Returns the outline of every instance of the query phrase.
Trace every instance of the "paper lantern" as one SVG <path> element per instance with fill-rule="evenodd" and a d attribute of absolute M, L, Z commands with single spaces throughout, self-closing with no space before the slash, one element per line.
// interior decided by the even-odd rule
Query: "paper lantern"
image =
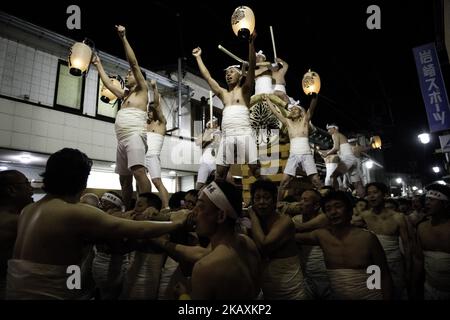
<path fill-rule="evenodd" d="M 321 87 L 321 83 L 319 75 L 315 72 L 310 70 L 303 76 L 302 83 L 303 91 L 304 91 L 306 95 L 310 95 L 314 93 L 317 94 L 319 93 Z"/>
<path fill-rule="evenodd" d="M 373 149 L 381 149 L 382 143 L 381 138 L 378 136 L 373 136 L 372 139 L 372 143 L 371 145 Z"/>
<path fill-rule="evenodd" d="M 248 39 L 253 32 L 255 28 L 255 17 L 253 11 L 248 7 L 244 6 L 240 6 L 235 9 L 232 15 L 231 20 L 232 29 L 236 36 L 243 39 Z"/>
<path fill-rule="evenodd" d="M 100 98 L 102 102 L 114 104 L 114 103 L 117 99 L 117 98 L 102 82 L 101 92 L 100 90 L 101 96 Z M 113 86 L 118 88 L 119 89 L 123 89 L 124 85 L 123 81 L 120 77 L 116 76 L 110 76 L 110 82 Z"/>
<path fill-rule="evenodd" d="M 71 47 L 69 57 L 68 56 L 69 73 L 74 76 L 80 76 L 84 75 L 88 72 L 91 60 L 92 60 L 92 48 L 87 44 L 89 44 L 86 40 L 82 42 L 77 42 Z"/>

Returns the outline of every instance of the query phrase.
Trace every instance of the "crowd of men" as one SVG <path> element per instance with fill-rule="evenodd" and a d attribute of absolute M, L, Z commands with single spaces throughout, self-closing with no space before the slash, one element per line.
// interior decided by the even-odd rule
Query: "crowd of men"
<path fill-rule="evenodd" d="M 100 195 L 85 192 L 92 162 L 81 150 L 65 148 L 51 155 L 42 174 L 45 197 L 33 203 L 31 184 L 24 174 L 13 170 L 0 171 L 0 297 L 8 299 L 205 299 L 285 300 L 336 299 L 432 299 L 450 299 L 450 186 L 437 184 L 427 186 L 425 196 L 411 201 L 389 199 L 389 190 L 382 182 L 363 184 L 359 172 L 358 154 L 336 124 L 326 125 L 334 143 L 332 149 L 318 151 L 326 163 L 327 173 L 324 184 L 319 176 L 309 138 L 312 117 L 319 98 L 313 94 L 307 110 L 286 93 L 284 76 L 289 65 L 279 58 L 276 63 L 266 63 L 263 52 L 254 53 L 255 32 L 250 37 L 248 63 L 224 69 L 228 88 L 223 88 L 214 80 L 203 62 L 200 47 L 193 50 L 200 72 L 224 106 L 222 122 L 212 119 L 196 142 L 203 149 L 196 189 L 169 195 L 161 180 L 160 154 L 166 130 L 166 124 L 156 83 L 151 81 L 154 102 L 150 102 L 148 85 L 126 36 L 124 27 L 116 26 L 130 66 L 123 90 L 112 85 L 97 55 L 92 61 L 104 83 L 123 102 L 116 119 L 117 151 L 116 172 L 120 175 L 121 191 L 109 191 Z M 254 133 L 250 123 L 250 107 L 256 103 L 263 103 L 287 129 L 290 142 L 290 154 L 279 186 L 261 172 Z M 251 200 L 244 204 L 241 189 L 227 178 L 232 164 L 247 164 L 256 181 L 251 185 Z M 293 182 L 300 178 L 310 184 L 309 188 L 292 188 Z M 343 176 L 348 180 L 355 193 L 344 191 Z M 159 196 L 151 192 L 150 178 L 158 189 Z M 298 168 L 306 174 L 298 179 Z M 133 189 L 133 177 L 137 183 L 137 193 Z"/>

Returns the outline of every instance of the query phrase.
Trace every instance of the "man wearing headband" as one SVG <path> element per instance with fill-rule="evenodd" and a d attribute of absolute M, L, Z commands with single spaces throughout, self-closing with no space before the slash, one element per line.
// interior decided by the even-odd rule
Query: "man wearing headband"
<path fill-rule="evenodd" d="M 309 142 L 309 124 L 315 110 L 317 103 L 317 95 L 313 95 L 308 111 L 306 111 L 297 103 L 293 104 L 287 117 L 284 117 L 280 110 L 276 107 L 270 99 L 266 96 L 263 99 L 275 115 L 288 129 L 290 141 L 290 152 L 278 193 L 278 202 L 283 199 L 285 190 L 289 183 L 295 178 L 297 168 L 301 166 L 316 188 L 319 189 L 323 186 L 322 181 L 320 180 Z"/>
<path fill-rule="evenodd" d="M 331 180 L 336 191 L 339 187 L 338 184 L 337 177 L 341 176 L 348 172 L 351 181 L 356 190 L 358 197 L 364 197 L 364 188 L 357 168 L 358 162 L 347 139 L 343 134 L 339 132 L 339 127 L 335 124 L 331 124 L 326 127 L 333 140 L 333 148 L 327 152 L 319 152 L 323 158 L 333 154 L 338 154 L 340 158 L 340 163 L 331 176 Z"/>
<path fill-rule="evenodd" d="M 161 165 L 160 156 L 166 131 L 166 119 L 162 111 L 161 100 L 157 87 L 156 81 L 152 79 L 151 84 L 154 94 L 154 98 L 153 102 L 149 104 L 148 110 L 147 127 L 147 138 L 148 148 L 145 160 L 147 169 L 148 169 L 150 176 L 152 182 L 158 190 L 162 201 L 163 209 L 168 209 L 169 194 L 161 179 Z"/>
<path fill-rule="evenodd" d="M 115 212 L 122 212 L 124 205 L 122 199 L 120 195 L 113 191 L 109 191 L 104 193 L 100 199 L 100 208 L 107 213 L 112 214 Z"/>
<path fill-rule="evenodd" d="M 250 300 L 255 299 L 260 291 L 260 267 L 261 259 L 255 244 L 250 238 L 242 234 L 238 234 L 235 229 L 237 221 L 241 216 L 242 210 L 242 194 L 231 183 L 218 181 L 210 184 L 203 188 L 193 211 L 196 226 L 195 230 L 199 236 L 210 238 L 210 244 L 207 249 L 199 246 L 187 246 L 159 240 L 155 241 L 167 251 L 169 255 L 179 260 L 195 263 L 192 273 L 191 282 L 192 290 L 190 294 L 191 299 L 209 300 L 220 300 L 241 299 Z"/>
<path fill-rule="evenodd" d="M 291 218 L 287 215 L 281 214 L 276 211 L 276 203 L 277 186 L 271 181 L 261 180 L 263 181 L 257 181 L 251 185 L 251 195 L 252 207 L 248 210 L 251 221 L 251 231 L 252 237 L 264 258 L 262 282 L 262 291 L 266 300 L 301 300 L 306 299 L 304 284 L 298 249 L 295 242 L 295 227 Z"/>
<path fill-rule="evenodd" d="M 249 64 L 244 83 L 241 83 L 243 78 L 239 69 L 235 66 L 227 68 L 225 73 L 228 90 L 223 88 L 212 78 L 201 57 L 202 52 L 200 48 L 195 48 L 192 53 L 196 58 L 201 74 L 208 83 L 211 89 L 221 100 L 224 105 L 222 123 L 222 135 L 220 144 L 216 158 L 216 179 L 225 180 L 231 164 L 248 164 L 251 175 L 260 178 L 260 166 L 258 162 L 257 146 L 255 136 L 250 123 L 249 106 L 250 108 L 250 99 L 253 92 L 255 73 L 255 55 L 254 40 L 257 34 L 254 32 L 250 38 L 249 45 Z"/>
<path fill-rule="evenodd" d="M 407 294 L 406 290 L 407 284 L 406 282 L 409 275 L 406 271 L 410 269 L 411 247 L 410 235 L 406 219 L 402 213 L 391 210 L 385 207 L 385 196 L 389 193 L 386 185 L 378 182 L 374 182 L 366 185 L 366 190 L 369 209 L 360 213 L 361 222 L 365 223 L 368 230 L 373 232 L 377 237 L 381 244 L 385 252 L 393 283 L 393 289 L 394 299 L 407 299 Z M 400 236 L 405 254 L 404 256 L 401 254 L 399 240 Z"/>
<path fill-rule="evenodd" d="M 272 79 L 273 79 L 275 83 L 273 88 L 274 92 L 273 93 L 277 96 L 281 98 L 284 102 L 288 104 L 289 102 L 289 98 L 286 93 L 286 89 L 285 87 L 286 85 L 285 76 L 288 70 L 289 66 L 287 62 L 279 58 L 277 58 L 277 62 L 280 67 L 273 70 L 272 71 Z"/>
<path fill-rule="evenodd" d="M 115 122 L 115 129 L 117 140 L 116 165 L 115 172 L 119 174 L 123 197 L 127 209 L 130 209 L 133 190 L 133 176 L 136 180 L 139 192 L 151 192 L 151 183 L 147 176 L 145 165 L 145 154 L 147 149 L 146 134 L 146 124 L 148 100 L 148 86 L 146 80 L 145 74 L 140 68 L 136 56 L 127 39 L 125 27 L 118 25 L 116 28 L 125 50 L 126 55 L 130 68 L 125 79 L 125 89 L 120 88 L 112 84 L 101 63 L 97 55 L 94 55 L 92 62 L 97 69 L 104 85 L 116 96 L 121 100 L 121 107 L 117 114 Z"/>
<path fill-rule="evenodd" d="M 196 145 L 200 145 L 203 150 L 202 157 L 201 155 L 196 185 L 197 190 L 201 189 L 205 184 L 209 176 L 216 168 L 216 155 L 218 146 L 220 142 L 220 130 L 218 127 L 218 119 L 214 116 L 212 125 L 210 120 L 207 122 L 205 131 L 197 137 L 196 141 Z"/>
<path fill-rule="evenodd" d="M 303 245 L 320 245 L 323 251 L 328 275 L 333 293 L 333 299 L 342 300 L 389 300 L 392 296 L 392 281 L 384 252 L 379 242 L 373 233 L 351 225 L 353 203 L 347 193 L 340 191 L 332 191 L 322 199 L 322 209 L 330 221 L 326 228 L 322 228 L 306 233 L 296 233 L 296 240 Z M 371 274 L 366 270 L 373 265 L 377 266 L 381 272 L 379 283 L 380 288 L 368 288 Z"/>
<path fill-rule="evenodd" d="M 450 300 L 450 188 L 448 185 L 434 184 L 427 187 L 426 200 L 426 209 L 429 217 L 417 225 L 417 243 L 415 247 L 414 258 L 413 288 L 414 298 L 419 299 L 423 298 L 426 300 Z"/>

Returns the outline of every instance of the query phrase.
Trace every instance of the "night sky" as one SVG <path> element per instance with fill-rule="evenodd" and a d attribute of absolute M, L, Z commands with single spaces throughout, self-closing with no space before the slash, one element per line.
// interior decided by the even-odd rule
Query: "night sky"
<path fill-rule="evenodd" d="M 323 128 L 327 123 L 336 122 L 344 133 L 358 132 L 381 135 L 385 147 L 383 151 L 387 171 L 420 173 L 425 180 L 432 180 L 431 166 L 443 159 L 431 153 L 440 146 L 437 136 L 425 147 L 418 142 L 417 135 L 428 127 L 412 51 L 413 47 L 436 41 L 433 1 L 359 1 L 358 5 L 351 1 L 274 1 L 270 5 L 260 1 L 188 1 L 180 2 L 164 0 L 160 1 L 122 1 L 120 6 L 114 1 L 110 8 L 106 5 L 92 7 L 93 1 L 49 2 L 41 1 L 25 5 L 17 2 L 1 3 L 2 10 L 43 27 L 77 40 L 87 37 L 94 41 L 98 49 L 125 59 L 123 49 L 114 28 L 115 23 L 126 25 L 128 38 L 136 53 L 141 65 L 154 71 L 176 68 L 177 57 L 184 57 L 186 70 L 197 72 L 197 66 L 191 54 L 192 49 L 197 46 L 202 47 L 204 61 L 214 77 L 224 86 L 223 68 L 235 62 L 217 49 L 218 43 L 247 60 L 247 45 L 236 38 L 231 30 L 230 17 L 235 8 L 240 5 L 249 5 L 255 13 L 257 35 L 256 50 L 262 49 L 269 59 L 273 59 L 269 28 L 271 24 L 274 29 L 278 55 L 290 64 L 287 76 L 287 93 L 305 103 L 309 103 L 300 86 L 302 75 L 310 68 L 319 73 L 322 81 L 321 97 L 312 122 Z M 81 30 L 70 30 L 66 29 L 66 6 L 78 3 L 82 14 Z M 372 3 L 381 7 L 381 30 L 368 30 L 366 26 L 367 15 L 366 10 Z"/>

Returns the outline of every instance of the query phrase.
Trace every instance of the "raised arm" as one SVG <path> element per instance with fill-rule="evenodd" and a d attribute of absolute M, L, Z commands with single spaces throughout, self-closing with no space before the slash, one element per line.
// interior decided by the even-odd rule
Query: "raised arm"
<path fill-rule="evenodd" d="M 93 55 L 92 63 L 96 68 L 104 85 L 117 97 L 120 99 L 124 98 L 125 91 L 124 89 L 118 88 L 114 86 L 111 84 L 111 80 L 107 74 L 106 73 L 99 58 L 97 54 Z"/>
<path fill-rule="evenodd" d="M 160 121 L 166 124 L 167 122 L 165 117 L 162 111 L 161 102 L 161 98 L 158 90 L 156 81 L 155 80 L 151 80 L 151 85 L 154 95 L 154 107 L 156 111 L 158 118 Z"/>
<path fill-rule="evenodd" d="M 249 66 L 245 82 L 242 87 L 244 95 L 250 94 L 252 93 L 255 82 L 255 76 L 256 56 L 254 44 L 254 41 L 256 37 L 256 31 L 254 31 L 250 38 L 249 45 Z"/>
<path fill-rule="evenodd" d="M 195 57 L 200 71 L 203 77 L 207 82 L 213 92 L 221 99 L 223 99 L 224 89 L 220 87 L 216 80 L 215 80 L 211 77 L 210 73 L 204 64 L 201 56 L 202 52 L 201 48 L 197 47 L 197 48 L 193 49 L 192 53 L 194 57 Z"/>
<path fill-rule="evenodd" d="M 138 88 L 147 91 L 148 89 L 147 83 L 142 73 L 137 60 L 136 56 L 127 39 L 125 27 L 116 24 L 116 28 L 120 38 L 122 41 L 125 50 L 126 56 L 130 66 L 132 72 L 136 80 Z"/>
<path fill-rule="evenodd" d="M 275 251 L 283 245 L 289 238 L 293 234 L 294 230 L 293 223 L 290 217 L 286 216 L 282 216 L 280 220 L 275 223 L 271 229 L 268 234 L 265 234 L 262 228 L 258 217 L 252 208 L 249 208 L 248 212 L 251 220 L 252 226 L 252 237 L 259 250 L 266 255 L 270 255 L 271 253 Z"/>
<path fill-rule="evenodd" d="M 314 113 L 315 109 L 317 105 L 317 102 L 318 98 L 317 94 L 313 94 L 312 99 L 310 103 L 310 105 L 306 113 L 306 117 L 308 121 L 310 121 Z"/>
<path fill-rule="evenodd" d="M 287 125 L 287 120 L 283 114 L 281 112 L 273 103 L 268 97 L 265 93 L 263 96 L 263 102 L 265 102 L 269 107 L 269 108 L 271 111 L 277 118 L 280 121 L 285 125 Z"/>

